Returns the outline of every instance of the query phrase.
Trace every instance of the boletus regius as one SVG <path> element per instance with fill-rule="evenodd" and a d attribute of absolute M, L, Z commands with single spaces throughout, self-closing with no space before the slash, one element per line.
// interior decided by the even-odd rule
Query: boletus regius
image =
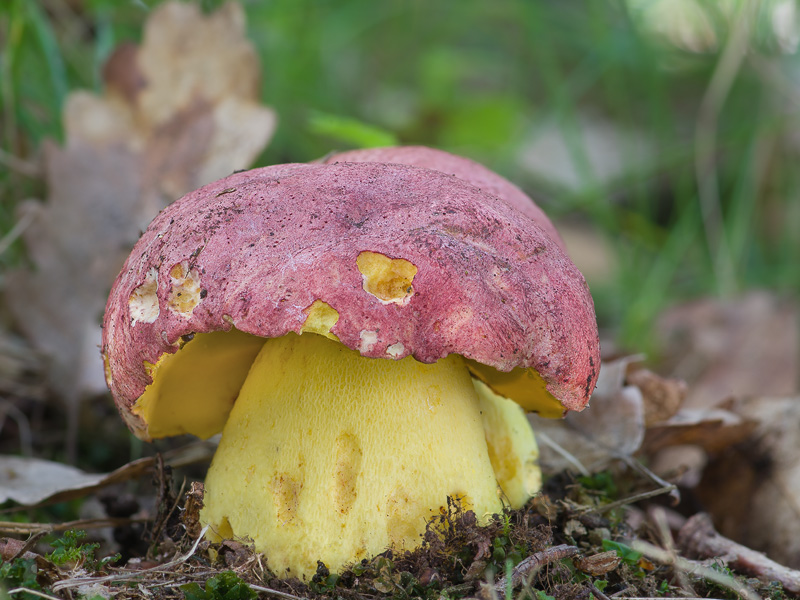
<path fill-rule="evenodd" d="M 102 350 L 108 385 L 129 428 L 143 440 L 187 433 L 205 438 L 223 432 L 206 480 L 205 506 L 201 514 L 212 538 L 251 538 L 277 575 L 310 578 L 321 559 L 333 572 L 388 549 L 411 549 L 419 545 L 427 523 L 453 496 L 485 522 L 505 504 L 517 508 L 539 489 L 538 451 L 524 411 L 555 417 L 586 406 L 599 372 L 599 343 L 592 301 L 584 279 L 546 228 L 499 197 L 447 172 L 407 164 L 335 161 L 329 164 L 288 164 L 237 173 L 188 194 L 160 213 L 139 240 L 114 284 L 106 309 Z"/>

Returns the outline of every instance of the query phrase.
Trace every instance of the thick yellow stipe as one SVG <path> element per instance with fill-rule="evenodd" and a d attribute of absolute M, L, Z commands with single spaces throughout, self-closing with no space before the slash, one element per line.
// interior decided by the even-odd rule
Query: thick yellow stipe
<path fill-rule="evenodd" d="M 396 549 L 417 547 L 427 522 L 446 505 L 447 496 L 461 496 L 482 522 L 502 507 L 485 437 L 478 397 L 462 357 L 453 355 L 428 366 L 408 357 L 398 361 L 366 358 L 336 342 L 315 334 L 289 335 L 267 341 L 252 366 L 227 423 L 206 482 L 205 506 L 201 518 L 220 536 L 250 537 L 269 560 L 269 565 L 278 575 L 312 576 L 320 559 L 334 572 L 345 565 L 378 554 L 390 546 Z"/>

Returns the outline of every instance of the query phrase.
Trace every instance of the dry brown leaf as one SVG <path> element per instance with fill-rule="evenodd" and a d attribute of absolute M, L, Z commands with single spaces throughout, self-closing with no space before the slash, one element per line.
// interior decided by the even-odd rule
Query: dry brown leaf
<path fill-rule="evenodd" d="M 644 404 L 641 392 L 636 386 L 625 386 L 625 376 L 628 365 L 642 358 L 634 356 L 603 362 L 597 384 L 588 407 L 580 413 L 570 413 L 562 420 L 545 419 L 534 415 L 529 417 L 540 442 L 541 457 L 540 462 L 546 472 L 557 472 L 576 467 L 575 460 L 588 471 L 603 469 L 611 460 L 620 457 L 630 457 L 638 450 L 644 437 Z"/>
<path fill-rule="evenodd" d="M 618 567 L 622 560 L 616 551 L 608 551 L 588 556 L 583 556 L 574 560 L 574 564 L 579 571 L 597 577 L 604 575 L 614 570 Z"/>
<path fill-rule="evenodd" d="M 0 456 L 0 504 L 10 500 L 26 506 L 33 506 L 60 495 L 75 494 L 73 497 L 84 495 L 84 491 L 106 484 L 110 478 L 112 483 L 120 480 L 119 477 L 111 477 L 118 472 L 97 474 L 84 472 L 79 469 L 64 464 L 41 459 L 18 456 Z M 135 469 L 137 475 L 152 466 L 152 459 L 145 458 L 134 464 L 124 466 L 125 470 Z"/>
<path fill-rule="evenodd" d="M 695 488 L 703 479 L 705 470 L 710 461 L 748 438 L 756 428 L 756 423 L 729 410 L 726 404 L 716 408 L 700 409 L 683 408 L 667 420 L 647 428 L 643 445 L 643 452 L 649 456 L 651 469 L 659 475 L 669 479 L 687 489 Z"/>
<path fill-rule="evenodd" d="M 664 354 L 663 366 L 666 372 L 689 383 L 686 407 L 697 408 L 716 406 L 720 401 L 730 397 L 759 396 L 783 396 L 795 393 L 800 385 L 800 346 L 799 311 L 796 299 L 783 299 L 764 292 L 752 292 L 734 301 L 706 299 L 677 307 L 668 311 L 658 321 L 659 340 L 658 347 Z"/>
<path fill-rule="evenodd" d="M 68 465 L 36 458 L 0 455 L 0 504 L 10 500 L 25 506 L 33 506 L 43 503 L 63 502 L 77 498 L 81 498 L 104 487 L 140 477 L 156 467 L 158 459 L 154 457 L 147 457 L 135 460 L 109 473 L 97 474 L 90 474 Z M 210 461 L 216 446 L 207 442 L 187 444 L 164 455 L 165 463 L 174 467 Z"/>
<path fill-rule="evenodd" d="M 644 449 L 649 453 L 655 453 L 665 448 L 682 445 L 696 445 L 708 453 L 716 454 L 746 439 L 754 430 L 756 426 L 755 422 L 731 411 L 721 407 L 705 409 L 682 409 L 671 418 L 648 428 L 645 436 Z"/>
<path fill-rule="evenodd" d="M 35 202 L 23 203 L 21 210 L 35 212 L 36 217 L 23 235 L 35 270 L 12 270 L 5 279 L 5 297 L 19 327 L 45 357 L 48 378 L 58 394 L 73 405 L 81 389 L 98 390 L 104 386 L 102 370 L 98 365 L 99 319 L 104 307 L 106 293 L 138 231 L 128 216 L 138 200 L 139 180 L 138 157 L 120 145 L 100 149 L 77 140 L 63 150 L 49 143 L 44 148 L 46 176 L 50 185 L 50 197 L 46 205 Z"/>
<path fill-rule="evenodd" d="M 27 203 L 22 207 L 37 217 L 24 236 L 33 268 L 7 274 L 5 296 L 18 325 L 46 360 L 52 388 L 73 407 L 82 393 L 105 390 L 98 350 L 100 319 L 107 292 L 131 245 L 148 222 L 172 200 L 210 181 L 249 166 L 271 137 L 276 121 L 272 110 L 258 104 L 259 68 L 256 52 L 244 36 L 244 13 L 238 4 L 230 3 L 208 16 L 195 4 L 169 1 L 154 10 L 146 24 L 142 46 L 122 45 L 110 59 L 104 72 L 106 91 L 100 96 L 77 90 L 68 97 L 64 110 L 65 148 L 47 144 L 44 155 L 48 195 L 46 203 Z"/>
<path fill-rule="evenodd" d="M 743 418 L 757 423 L 757 427 L 749 439 L 721 455 L 707 467 L 697 493 L 711 514 L 720 533 L 746 545 L 765 552 L 773 559 L 794 568 L 800 568 L 800 426 L 800 396 L 777 398 L 754 398 L 737 402 L 731 410 Z"/>
<path fill-rule="evenodd" d="M 687 395 L 688 389 L 686 383 L 681 380 L 665 378 L 637 364 L 630 364 L 626 376 L 626 382 L 639 388 L 643 396 L 645 415 L 645 423 L 647 427 L 665 421 L 677 413 Z"/>

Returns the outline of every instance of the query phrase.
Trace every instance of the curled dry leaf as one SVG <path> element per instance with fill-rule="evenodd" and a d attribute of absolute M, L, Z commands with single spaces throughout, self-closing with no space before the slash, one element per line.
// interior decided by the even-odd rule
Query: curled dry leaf
<path fill-rule="evenodd" d="M 74 467 L 55 462 L 38 459 L 12 456 L 0 456 L 0 503 L 10 500 L 26 506 L 34 505 L 67 490 L 80 490 L 95 487 L 108 475 L 104 474 L 88 474 Z"/>
<path fill-rule="evenodd" d="M 646 427 L 667 420 L 677 412 L 685 399 L 687 394 L 687 384 L 681 380 L 665 378 L 649 370 L 636 365 L 629 365 L 626 376 L 626 382 L 639 388 L 643 397 Z"/>
<path fill-rule="evenodd" d="M 582 413 L 569 413 L 562 421 L 547 419 L 532 415 L 529 418 L 541 444 L 541 455 L 540 460 L 543 470 L 550 472 L 559 472 L 576 466 L 575 460 L 587 470 L 600 470 L 616 457 L 631 457 L 639 448 L 644 438 L 645 424 L 644 402 L 640 388 L 625 385 L 625 374 L 630 363 L 642 359 L 638 356 L 632 356 L 602 363 L 597 385 L 587 408 Z"/>
<path fill-rule="evenodd" d="M 192 482 L 190 489 L 186 496 L 185 509 L 181 514 L 181 520 L 185 527 L 187 532 L 192 539 L 198 538 L 202 530 L 202 526 L 200 522 L 200 512 L 203 507 L 204 487 L 203 483 L 197 482 Z"/>
<path fill-rule="evenodd" d="M 155 457 L 147 457 L 135 460 L 109 473 L 92 474 L 62 463 L 27 457 L 0 455 L 0 504 L 10 500 L 25 506 L 33 506 L 46 502 L 50 503 L 61 502 L 84 497 L 104 487 L 137 478 L 153 470 L 157 461 Z M 174 467 L 210 460 L 214 450 L 213 444 L 205 443 L 191 444 L 165 454 L 165 463 Z"/>
<path fill-rule="evenodd" d="M 5 296 L 19 327 L 45 357 L 52 388 L 73 407 L 82 393 L 104 391 L 105 386 L 98 349 L 100 338 L 99 323 L 107 292 L 127 253 L 148 222 L 173 199 L 208 182 L 250 165 L 271 137 L 276 121 L 272 110 L 258 104 L 259 64 L 253 46 L 245 39 L 244 15 L 240 5 L 230 2 L 211 15 L 204 15 L 196 4 L 169 1 L 153 11 L 145 27 L 142 46 L 122 45 L 112 56 L 104 70 L 105 92 L 102 96 L 77 90 L 68 96 L 63 117 L 67 140 L 63 149 L 48 143 L 44 152 L 48 197 L 46 203 L 28 202 L 22 210 L 35 212 L 36 219 L 26 232 L 25 241 L 33 267 L 7 274 Z"/>
<path fill-rule="evenodd" d="M 754 421 L 723 407 L 703 409 L 683 409 L 667 420 L 649 427 L 646 432 L 644 446 L 647 452 L 654 453 L 668 447 L 688 445 L 696 445 L 708 453 L 715 454 L 731 446 L 744 440 L 752 433 L 756 426 Z"/>
<path fill-rule="evenodd" d="M 712 515 L 721 534 L 768 554 L 773 559 L 793 568 L 800 568 L 800 469 L 800 396 L 779 398 L 753 398 L 735 403 L 731 410 L 745 419 L 757 423 L 755 429 L 748 439 L 720 454 L 706 468 L 703 480 L 697 490 L 699 497 Z"/>
<path fill-rule="evenodd" d="M 574 560 L 576 568 L 582 572 L 596 577 L 604 575 L 614 570 L 618 567 L 622 560 L 616 551 L 613 550 L 588 556 L 580 557 Z"/>

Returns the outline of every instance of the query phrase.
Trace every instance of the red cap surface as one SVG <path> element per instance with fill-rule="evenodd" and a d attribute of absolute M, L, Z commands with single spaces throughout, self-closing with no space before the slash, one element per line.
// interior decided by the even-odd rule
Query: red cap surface
<path fill-rule="evenodd" d="M 392 147 L 361 149 L 334 154 L 326 158 L 326 163 L 343 162 L 372 162 L 405 164 L 437 170 L 456 177 L 474 185 L 489 194 L 498 197 L 533 220 L 565 251 L 565 246 L 562 239 L 548 217 L 536 203 L 518 187 L 503 177 L 475 161 L 437 149 L 421 146 L 398 146 Z"/>

